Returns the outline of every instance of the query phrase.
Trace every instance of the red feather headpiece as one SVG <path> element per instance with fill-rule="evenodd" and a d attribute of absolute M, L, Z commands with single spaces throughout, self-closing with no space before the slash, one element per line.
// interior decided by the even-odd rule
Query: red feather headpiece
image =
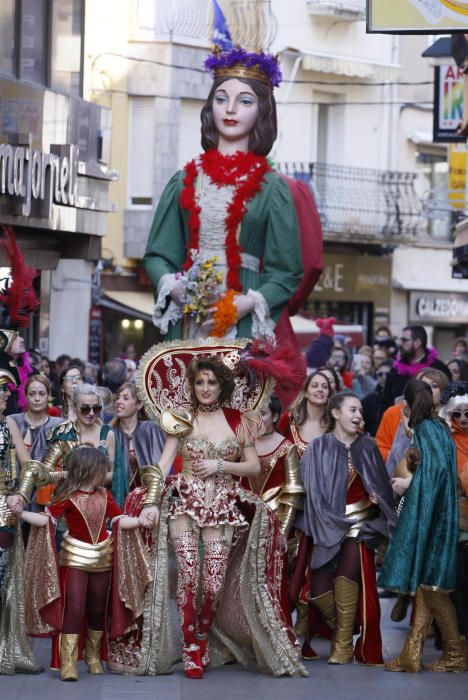
<path fill-rule="evenodd" d="M 273 340 L 264 340 L 254 339 L 241 353 L 241 363 L 249 368 L 251 376 L 257 374 L 275 379 L 275 394 L 289 393 L 301 390 L 306 376 L 306 364 L 303 356 L 293 344 L 288 342 L 277 342 Z"/>
<path fill-rule="evenodd" d="M 4 226 L 5 239 L 0 240 L 0 245 L 6 252 L 9 258 L 11 270 L 10 277 L 5 290 L 0 295 L 0 302 L 4 307 L 3 319 L 8 319 L 9 325 L 15 327 L 28 327 L 30 320 L 30 314 L 39 307 L 39 299 L 32 284 L 38 271 L 26 265 L 23 255 L 17 243 L 11 226 Z"/>

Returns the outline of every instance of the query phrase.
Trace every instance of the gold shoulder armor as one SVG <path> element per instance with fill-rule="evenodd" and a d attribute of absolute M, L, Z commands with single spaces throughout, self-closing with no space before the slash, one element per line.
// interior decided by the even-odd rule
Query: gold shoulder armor
<path fill-rule="evenodd" d="M 193 431 L 193 416 L 188 410 L 178 409 L 166 409 L 161 415 L 160 424 L 163 430 L 170 435 L 182 438 L 187 436 Z"/>

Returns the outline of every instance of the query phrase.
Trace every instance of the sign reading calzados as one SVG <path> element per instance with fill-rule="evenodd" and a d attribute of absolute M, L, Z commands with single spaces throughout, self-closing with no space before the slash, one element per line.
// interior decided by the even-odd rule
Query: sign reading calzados
<path fill-rule="evenodd" d="M 45 153 L 32 148 L 32 140 L 30 135 L 26 142 L 18 145 L 0 143 L 0 195 L 7 195 L 21 200 L 21 212 L 23 216 L 31 216 L 32 201 L 38 200 L 40 205 L 37 215 L 43 218 L 50 218 L 52 211 L 52 203 L 74 206 L 76 201 L 79 147 L 75 145 L 59 146 L 51 146 L 51 153 Z"/>
<path fill-rule="evenodd" d="M 468 295 L 458 294 L 433 294 L 422 292 L 412 292 L 410 295 L 410 322 L 420 322 L 422 321 L 442 323 L 468 323 Z"/>

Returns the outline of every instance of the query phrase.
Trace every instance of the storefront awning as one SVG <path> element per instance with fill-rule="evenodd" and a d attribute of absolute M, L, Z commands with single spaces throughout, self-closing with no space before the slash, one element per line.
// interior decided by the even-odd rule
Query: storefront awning
<path fill-rule="evenodd" d="M 114 291 L 106 290 L 104 295 L 100 300 L 99 305 L 111 309 L 120 313 L 125 316 L 141 319 L 147 322 L 152 322 L 154 299 L 152 292 L 120 291 Z"/>
<path fill-rule="evenodd" d="M 399 64 L 389 63 L 357 57 L 346 56 L 317 51 L 309 51 L 298 48 L 289 48 L 285 51 L 289 52 L 294 56 L 302 58 L 302 68 L 307 71 L 315 71 L 324 73 L 340 75 L 348 77 L 375 80 L 381 80 L 385 81 L 396 80 L 400 76 L 401 68 Z"/>

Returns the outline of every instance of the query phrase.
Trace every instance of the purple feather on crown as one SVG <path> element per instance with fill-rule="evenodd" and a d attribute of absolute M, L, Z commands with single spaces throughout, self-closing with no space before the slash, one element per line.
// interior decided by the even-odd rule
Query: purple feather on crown
<path fill-rule="evenodd" d="M 215 48 L 212 54 L 206 58 L 204 65 L 205 69 L 214 73 L 218 70 L 227 69 L 237 65 L 250 69 L 258 70 L 264 74 L 273 87 L 278 87 L 282 79 L 282 75 L 276 56 L 262 52 L 257 53 L 253 52 L 248 52 L 240 46 L 238 46 L 226 52 L 221 52 L 219 49 Z"/>

